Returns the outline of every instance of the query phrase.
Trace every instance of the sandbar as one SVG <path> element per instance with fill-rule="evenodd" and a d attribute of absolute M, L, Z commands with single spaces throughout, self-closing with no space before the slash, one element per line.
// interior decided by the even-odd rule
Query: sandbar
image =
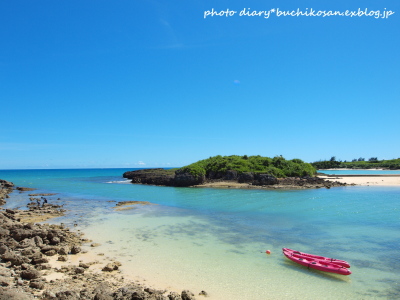
<path fill-rule="evenodd" d="M 365 186 L 400 186 L 400 174 L 398 175 L 337 175 L 317 176 L 324 179 L 333 180 L 351 185 L 351 184 Z"/>

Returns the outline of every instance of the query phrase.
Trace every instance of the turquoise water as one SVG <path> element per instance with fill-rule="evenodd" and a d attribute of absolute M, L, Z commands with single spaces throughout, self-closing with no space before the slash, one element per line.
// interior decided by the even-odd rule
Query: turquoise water
<path fill-rule="evenodd" d="M 56 219 L 51 222 L 77 223 L 81 229 L 103 245 L 95 250 L 110 253 L 122 261 L 124 269 L 150 282 L 168 287 L 187 288 L 207 291 L 213 299 L 400 299 L 400 255 L 400 187 L 345 187 L 326 189 L 282 191 L 179 188 L 133 185 L 122 178 L 123 169 L 93 169 L 88 170 L 14 170 L 0 171 L 0 178 L 14 182 L 18 186 L 39 188 L 38 192 L 54 192 L 59 194 L 49 197 L 51 203 L 63 203 L 70 213 L 66 216 Z M 281 253 L 282 246 L 303 251 L 347 260 L 351 263 L 353 275 L 343 276 L 310 270 L 285 259 Z M 117 212 L 112 209 L 117 201 L 127 200 L 148 201 L 159 205 L 140 206 L 132 210 Z M 22 206 L 27 201 L 24 193 L 14 193 L 6 207 Z M 265 249 L 270 249 L 273 253 L 267 257 Z"/>
<path fill-rule="evenodd" d="M 358 169 L 356 170 L 318 170 L 318 172 L 327 174 L 344 175 L 398 175 L 400 174 L 400 170 L 366 170 Z"/>

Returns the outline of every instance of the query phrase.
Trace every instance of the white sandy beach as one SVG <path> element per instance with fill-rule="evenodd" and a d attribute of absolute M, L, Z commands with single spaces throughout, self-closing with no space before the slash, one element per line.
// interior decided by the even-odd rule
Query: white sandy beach
<path fill-rule="evenodd" d="M 348 170 L 352 171 L 356 169 L 348 168 L 331 168 L 329 169 L 320 169 L 317 171 L 328 171 L 332 170 L 337 171 L 348 171 Z M 385 170 L 382 168 L 371 168 L 366 170 L 375 170 L 373 171 L 380 170 Z"/>
<path fill-rule="evenodd" d="M 368 176 L 370 175 L 362 176 L 356 176 L 358 175 L 352 176 L 335 175 L 333 176 L 318 176 L 321 178 L 344 183 L 351 184 L 366 186 L 400 186 L 400 175 L 389 175 L 391 176 L 384 175 L 380 175 Z"/>

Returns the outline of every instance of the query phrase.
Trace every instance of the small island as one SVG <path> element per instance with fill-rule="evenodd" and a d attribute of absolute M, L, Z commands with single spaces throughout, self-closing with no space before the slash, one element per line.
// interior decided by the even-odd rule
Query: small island
<path fill-rule="evenodd" d="M 400 170 L 400 158 L 388 160 L 383 160 L 385 159 L 380 160 L 376 157 L 372 157 L 367 160 L 362 157 L 353 159 L 352 161 L 347 161 L 337 160 L 336 156 L 332 156 L 330 160 L 321 160 L 311 163 L 314 168 L 318 169 L 322 169 L 326 170 L 333 169 L 372 169 L 395 170 Z"/>
<path fill-rule="evenodd" d="M 286 189 L 319 188 L 324 187 L 329 188 L 335 186 L 342 186 L 347 184 L 323 179 L 316 176 L 316 169 L 310 164 L 298 159 L 287 160 L 281 156 L 275 156 L 274 158 L 258 156 L 240 156 L 236 155 L 228 156 L 218 156 L 208 158 L 177 169 L 147 169 L 124 172 L 123 177 L 129 179 L 135 184 L 144 184 L 179 187 L 212 187 L 235 188 L 271 188 L 275 189 L 279 188 Z"/>

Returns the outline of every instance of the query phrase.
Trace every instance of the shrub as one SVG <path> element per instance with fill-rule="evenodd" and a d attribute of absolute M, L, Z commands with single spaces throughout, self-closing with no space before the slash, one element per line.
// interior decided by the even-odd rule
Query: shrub
<path fill-rule="evenodd" d="M 212 172 L 215 174 L 221 174 L 222 177 L 228 170 L 233 170 L 240 174 L 245 172 L 266 173 L 280 178 L 288 176 L 299 177 L 314 175 L 316 170 L 311 164 L 306 163 L 299 159 L 296 159 L 289 161 L 281 156 L 277 156 L 273 158 L 259 156 L 239 156 L 235 155 L 229 156 L 222 156 L 218 155 L 192 164 L 179 169 L 176 171 L 179 175 L 180 172 L 188 172 L 193 175 L 198 176 L 208 175 Z"/>
<path fill-rule="evenodd" d="M 175 171 L 177 175 L 178 174 L 185 173 L 189 173 L 195 177 L 197 179 L 203 176 L 205 176 L 206 172 L 204 168 L 203 168 L 199 165 L 195 164 L 191 164 L 191 165 L 186 166 Z"/>

